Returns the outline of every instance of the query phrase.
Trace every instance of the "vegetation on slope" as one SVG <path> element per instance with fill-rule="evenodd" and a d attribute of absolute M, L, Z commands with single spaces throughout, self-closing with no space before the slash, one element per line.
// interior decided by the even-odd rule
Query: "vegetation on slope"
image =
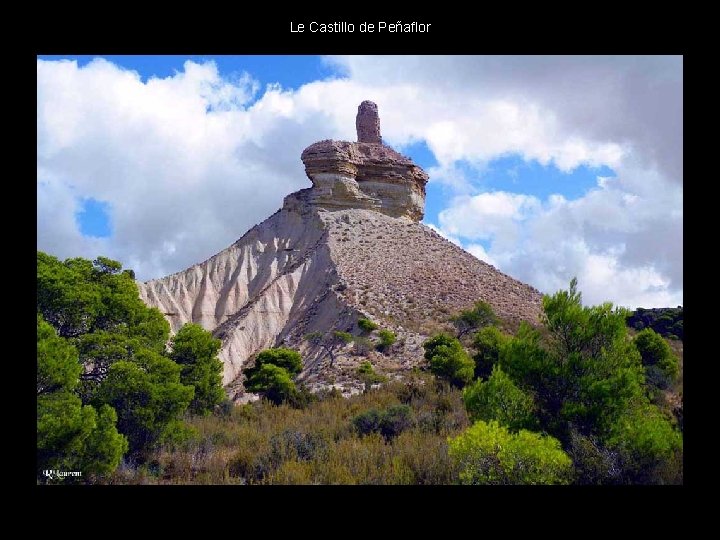
<path fill-rule="evenodd" d="M 681 305 L 676 308 L 654 308 L 650 309 L 640 308 L 629 314 L 627 318 L 627 325 L 632 328 L 639 331 L 644 329 L 649 328 L 666 338 L 676 338 L 683 340 L 684 336 L 683 327 L 683 309 Z"/>
<path fill-rule="evenodd" d="M 181 444 L 167 445 L 156 451 L 144 465 L 125 464 L 103 481 L 109 483 L 198 484 L 450 484 L 457 481 L 457 470 L 448 454 L 447 438 L 461 433 L 468 423 L 460 392 L 428 374 L 416 372 L 408 374 L 406 382 L 391 382 L 363 394 L 344 399 L 338 392 L 329 392 L 300 409 L 287 403 L 275 405 L 267 400 L 233 407 L 226 416 L 193 417 L 188 421 L 196 433 L 194 438 Z"/>
<path fill-rule="evenodd" d="M 38 469 L 82 470 L 84 476 L 66 481 L 112 483 L 351 484 L 571 484 L 682 483 L 682 410 L 661 396 L 678 393 L 678 359 L 662 337 L 648 328 L 632 338 L 626 325 L 627 311 L 608 304 L 584 307 L 574 279 L 567 290 L 543 298 L 543 328 L 522 324 L 515 336 L 502 333 L 490 308 L 479 301 L 473 309 L 455 316 L 458 337 L 438 333 L 424 342 L 426 365 L 390 382 L 367 361 L 356 372 L 365 383 L 365 393 L 344 400 L 336 391 L 311 396 L 294 380 L 303 367 L 299 352 L 283 348 L 262 351 L 246 372 L 248 388 L 264 396 L 259 402 L 236 407 L 224 400 L 220 382 L 219 343 L 197 325 L 186 325 L 166 347 L 170 329 L 160 313 L 141 303 L 132 275 L 110 259 L 60 261 L 38 252 Z M 360 336 L 336 332 L 306 336 L 324 345 L 331 359 L 341 346 L 378 332 L 385 354 L 392 354 L 392 339 L 370 322 L 359 323 Z"/>

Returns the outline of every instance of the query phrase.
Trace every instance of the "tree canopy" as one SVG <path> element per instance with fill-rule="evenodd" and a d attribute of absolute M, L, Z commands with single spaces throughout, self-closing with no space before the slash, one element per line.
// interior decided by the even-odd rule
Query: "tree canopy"
<path fill-rule="evenodd" d="M 247 390 L 260 393 L 267 399 L 275 404 L 279 404 L 290 399 L 296 392 L 296 386 L 290 374 L 286 369 L 270 363 L 261 366 L 250 375 L 245 384 Z"/>
<path fill-rule="evenodd" d="M 174 338 L 172 353 L 165 350 L 171 327 L 157 308 L 148 308 L 140 298 L 133 271 L 122 269 L 121 263 L 101 256 L 94 260 L 74 258 L 63 261 L 38 250 L 37 255 L 37 311 L 38 315 L 37 376 L 38 408 L 38 462 L 44 465 L 73 466 L 88 472 L 107 473 L 115 469 L 124 453 L 129 451 L 134 459 L 141 459 L 155 446 L 165 441 L 179 440 L 188 434 L 181 419 L 190 406 L 197 413 L 209 411 L 225 397 L 221 382 L 222 363 L 216 358 L 220 343 L 196 324 L 183 327 Z"/>
<path fill-rule="evenodd" d="M 536 419 L 534 413 L 535 406 L 532 396 L 517 387 L 507 374 L 505 374 L 499 366 L 495 366 L 489 379 L 485 381 L 479 379 L 464 389 L 463 396 L 464 402 L 471 419 L 488 421 L 495 420 L 512 431 L 516 431 L 522 428 L 532 429 L 536 427 Z"/>
<path fill-rule="evenodd" d="M 497 467 L 502 457 L 488 457 L 490 449 L 483 450 L 482 437 L 499 440 L 505 437 L 500 428 L 524 434 L 524 441 L 529 443 L 530 429 L 547 433 L 570 452 L 576 462 L 579 483 L 674 482 L 681 467 L 682 437 L 671 415 L 663 413 L 650 399 L 654 394 L 651 389 L 664 376 L 664 388 L 678 375 L 677 359 L 665 340 L 651 329 L 642 330 L 633 341 L 625 324 L 629 312 L 610 303 L 584 307 L 574 278 L 568 289 L 543 297 L 543 329 L 523 322 L 514 336 L 506 336 L 493 326 L 482 327 L 473 338 L 476 381 L 464 389 L 463 398 L 469 416 L 478 422 L 466 434 L 466 439 L 457 439 L 452 448 L 455 456 L 474 454 L 481 464 L 490 458 Z M 437 336 L 424 344 L 432 372 L 448 378 L 448 358 L 462 358 L 464 351 L 461 343 L 448 336 Z M 468 482 L 494 482 L 503 475 L 488 469 L 480 473 L 463 457 L 467 465 L 460 477 Z M 501 483 L 511 481 L 506 475 Z"/>
<path fill-rule="evenodd" d="M 474 374 L 476 378 L 480 377 L 485 378 L 489 377 L 494 366 L 498 363 L 501 348 L 508 342 L 509 336 L 505 334 L 495 326 L 487 326 L 480 329 L 475 335 L 473 339 L 472 346 L 477 352 L 473 357 L 475 364 L 475 370 Z"/>
<path fill-rule="evenodd" d="M 302 358 L 297 351 L 287 348 L 270 348 L 262 351 L 257 355 L 254 366 L 246 368 L 243 372 L 247 378 L 245 388 L 250 391 L 259 393 L 273 403 L 278 404 L 288 401 L 297 401 L 301 394 L 292 378 L 302 371 Z"/>
<path fill-rule="evenodd" d="M 56 334 L 55 329 L 38 314 L 37 322 L 37 464 L 40 470 L 55 469 L 80 472 L 84 474 L 103 474 L 113 471 L 118 465 L 122 456 L 128 449 L 127 439 L 118 432 L 116 425 L 117 418 L 115 412 L 111 407 L 104 405 L 96 408 L 89 405 L 84 405 L 74 391 L 78 384 L 81 367 L 75 348 L 64 339 Z"/>
<path fill-rule="evenodd" d="M 436 375 L 447 380 L 454 386 L 461 387 L 471 381 L 474 373 L 474 363 L 462 346 L 458 339 L 444 334 L 439 334 L 426 341 L 423 345 L 425 352 L 424 357 L 429 360 L 430 370 Z"/>
<path fill-rule="evenodd" d="M 218 356 L 221 346 L 221 341 L 197 324 L 185 324 L 172 339 L 170 358 L 181 366 L 181 372 L 180 381 L 184 384 L 194 386 L 194 396 L 189 409 L 196 414 L 210 414 L 225 398 L 225 393 L 222 386 L 222 379 L 223 365 Z"/>

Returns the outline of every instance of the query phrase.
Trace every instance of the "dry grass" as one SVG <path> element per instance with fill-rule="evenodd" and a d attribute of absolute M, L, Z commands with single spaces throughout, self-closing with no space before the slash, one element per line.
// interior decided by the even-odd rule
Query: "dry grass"
<path fill-rule="evenodd" d="M 177 448 L 162 448 L 155 452 L 144 466 L 124 464 L 107 481 L 114 484 L 450 484 L 456 476 L 447 454 L 447 437 L 458 433 L 469 424 L 460 393 L 436 382 L 425 374 L 417 374 L 402 382 L 392 382 L 379 389 L 347 399 L 330 394 L 302 410 L 260 402 L 235 407 L 228 416 L 193 417 L 187 421 L 198 433 L 192 440 Z M 357 433 L 352 422 L 354 417 L 371 409 L 382 410 L 401 403 L 409 405 L 412 411 L 412 426 L 388 441 L 377 432 L 362 436 Z"/>

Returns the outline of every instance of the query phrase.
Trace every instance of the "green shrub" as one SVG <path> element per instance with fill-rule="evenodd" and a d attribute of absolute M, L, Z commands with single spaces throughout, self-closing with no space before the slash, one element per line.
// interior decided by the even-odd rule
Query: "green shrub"
<path fill-rule="evenodd" d="M 255 362 L 256 369 L 268 364 L 272 364 L 282 368 L 292 375 L 299 374 L 302 370 L 303 364 L 301 354 L 294 349 L 282 348 L 272 348 L 261 351 L 257 356 Z"/>
<path fill-rule="evenodd" d="M 486 326 L 476 333 L 474 337 L 472 346 L 477 352 L 473 357 L 475 364 L 474 378 L 488 378 L 490 375 L 494 366 L 498 363 L 502 347 L 506 345 L 511 337 L 503 333 L 495 326 Z"/>
<path fill-rule="evenodd" d="M 514 383 L 502 370 L 499 366 L 495 366 L 489 379 L 485 381 L 479 380 L 464 389 L 463 396 L 466 408 L 472 420 L 497 421 L 512 431 L 517 431 L 524 428 L 529 429 L 536 427 L 535 407 L 532 397 L 518 387 Z"/>
<path fill-rule="evenodd" d="M 479 421 L 459 436 L 448 439 L 449 453 L 459 470 L 459 480 L 463 484 L 568 484 L 572 476 L 572 462 L 562 449 L 558 440 L 548 436 L 544 436 L 524 430 L 514 435 L 494 421 L 489 422 Z"/>
<path fill-rule="evenodd" d="M 172 351 L 169 357 L 181 366 L 181 383 L 192 386 L 195 390 L 193 399 L 190 405 L 190 410 L 196 414 L 210 414 L 226 397 L 222 384 L 223 365 L 218 356 L 221 346 L 221 340 L 214 338 L 211 333 L 196 324 L 185 324 L 172 339 Z"/>
<path fill-rule="evenodd" d="M 394 438 L 414 424 L 414 420 L 411 408 L 408 405 L 401 404 L 388 407 L 382 415 L 379 425 L 379 432 L 388 440 Z"/>
<path fill-rule="evenodd" d="M 373 384 L 381 383 L 387 381 L 387 377 L 384 376 L 375 372 L 370 361 L 363 361 L 357 369 L 357 373 L 360 379 L 364 384 L 365 391 L 368 391 Z"/>
<path fill-rule="evenodd" d="M 391 406 L 384 410 L 371 409 L 354 417 L 352 423 L 356 431 L 361 435 L 367 435 L 373 433 L 380 433 L 386 440 L 390 440 L 414 425 L 414 417 L 411 409 L 408 405 L 401 404 Z"/>
<path fill-rule="evenodd" d="M 391 331 L 386 329 L 381 329 L 378 333 L 380 340 L 379 344 L 377 346 L 378 350 L 385 352 L 389 351 L 392 345 L 396 342 L 396 338 L 395 334 Z"/>
<path fill-rule="evenodd" d="M 288 402 L 297 407 L 305 407 L 313 398 L 305 388 L 298 389 L 293 380 L 293 376 L 301 372 L 303 365 L 301 355 L 297 351 L 287 348 L 271 348 L 262 351 L 257 355 L 254 366 L 243 370 L 246 377 L 245 387 L 248 391 L 260 393 L 267 399 L 276 404 Z"/>
<path fill-rule="evenodd" d="M 360 435 L 365 435 L 379 431 L 380 422 L 382 418 L 382 414 L 376 409 L 370 409 L 354 417 L 352 423 L 354 427 Z"/>
<path fill-rule="evenodd" d="M 117 416 L 115 410 L 107 405 L 93 406 L 83 405 L 81 399 L 73 392 L 78 386 L 81 369 L 76 349 L 65 339 L 57 335 L 55 329 L 38 314 L 37 323 L 37 469 L 56 469 L 82 472 L 85 476 L 95 474 L 106 474 L 115 470 L 128 447 L 127 439 L 117 431 Z M 84 478 L 67 477 L 59 480 L 65 482 L 83 482 Z M 39 481 L 46 482 L 47 478 L 39 476 Z"/>
<path fill-rule="evenodd" d="M 87 405 L 83 405 L 78 397 L 67 391 L 58 391 L 38 396 L 37 401 L 37 465 L 39 469 L 56 469 L 68 471 L 80 471 L 86 476 L 90 474 L 106 474 L 115 470 L 128 447 L 127 439 L 116 429 L 117 415 L 111 407 L 104 405 L 97 408 Z M 43 482 L 47 480 L 40 475 L 39 480 Z M 76 480 L 67 477 L 66 482 Z"/>
<path fill-rule="evenodd" d="M 370 333 L 378 328 L 377 324 L 365 318 L 362 318 L 357 321 L 358 326 L 362 331 L 366 333 Z"/>
<path fill-rule="evenodd" d="M 424 357 L 429 360 L 430 369 L 434 374 L 447 380 L 454 386 L 461 387 L 471 381 L 474 373 L 474 363 L 464 350 L 458 339 L 444 334 L 440 334 L 428 340 L 423 344 L 425 351 Z"/>
<path fill-rule="evenodd" d="M 450 319 L 458 331 L 458 339 L 469 333 L 485 326 L 497 324 L 497 319 L 491 306 L 486 301 L 477 301 L 472 309 L 465 310 Z"/>
<path fill-rule="evenodd" d="M 296 386 L 292 379 L 290 374 L 286 369 L 270 363 L 267 363 L 252 372 L 250 376 L 245 383 L 245 387 L 248 391 L 260 393 L 267 399 L 276 405 L 284 402 L 290 399 L 296 394 L 297 390 Z"/>
<path fill-rule="evenodd" d="M 675 458 L 682 450 L 683 445 L 682 436 L 656 406 L 647 404 L 633 409 L 621 416 L 613 426 L 608 442 L 608 446 L 618 451 L 623 462 L 623 467 L 628 475 L 628 481 L 635 483 L 655 483 L 653 476 L 654 470 Z"/>
<path fill-rule="evenodd" d="M 676 379 L 679 373 L 679 360 L 663 337 L 650 328 L 646 328 L 637 334 L 634 341 L 635 345 L 641 356 L 643 365 L 646 367 L 646 373 L 654 375 L 653 379 L 662 387 L 667 387 L 670 383 Z M 657 377 L 660 374 L 664 375 L 664 381 L 662 377 Z M 655 367 L 655 371 L 648 368 Z"/>
<path fill-rule="evenodd" d="M 101 384 L 94 398 L 95 406 L 106 404 L 114 408 L 117 413 L 119 431 L 127 436 L 131 453 L 137 456 L 143 456 L 169 431 L 177 428 L 177 421 L 188 407 L 194 396 L 194 387 L 180 384 L 180 366 L 159 354 L 146 350 L 138 354 L 135 362 L 116 362 L 111 366 L 107 377 Z"/>

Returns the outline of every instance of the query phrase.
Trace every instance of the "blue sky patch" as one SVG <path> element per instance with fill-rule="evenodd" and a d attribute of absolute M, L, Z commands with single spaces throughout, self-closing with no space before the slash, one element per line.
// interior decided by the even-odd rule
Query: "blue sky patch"
<path fill-rule="evenodd" d="M 483 167 L 479 168 L 464 160 L 455 163 L 455 167 L 461 172 L 471 185 L 473 194 L 500 191 L 534 196 L 544 202 L 552 194 L 560 194 L 569 200 L 581 198 L 598 185 L 597 176 L 614 177 L 617 173 L 607 166 L 593 167 L 585 165 L 578 166 L 570 172 L 564 172 L 551 163 L 546 166 L 541 164 L 536 160 L 525 161 L 520 155 L 515 154 L 493 160 Z M 447 202 L 454 194 L 449 186 L 438 182 L 433 182 L 432 177 L 426 188 L 426 205 L 424 222 L 438 224 L 438 213 L 447 207 Z M 426 144 L 422 142 L 403 148 L 403 152 L 426 170 L 438 164 Z"/>
<path fill-rule="evenodd" d="M 580 165 L 568 173 L 562 171 L 552 162 L 545 167 L 536 160 L 524 161 L 520 155 L 511 155 L 491 161 L 474 184 L 482 191 L 502 191 L 532 195 L 544 201 L 551 195 L 558 193 L 570 200 L 582 197 L 591 189 L 597 186 L 597 176 L 612 177 L 616 175 L 612 169 L 606 166 L 592 167 L 585 165 Z"/>
<path fill-rule="evenodd" d="M 112 233 L 109 212 L 109 203 L 91 198 L 81 199 L 81 209 L 77 212 L 75 216 L 81 233 L 86 236 L 102 238 L 111 236 Z"/>
<path fill-rule="evenodd" d="M 492 160 L 481 168 L 479 168 L 464 160 L 456 162 L 455 167 L 462 172 L 476 192 L 501 191 L 531 195 L 545 201 L 551 194 L 562 194 L 566 199 L 571 200 L 582 197 L 591 189 L 597 186 L 597 176 L 613 177 L 617 174 L 610 168 L 606 166 L 593 167 L 582 164 L 569 172 L 562 171 L 552 162 L 545 166 L 536 160 L 525 161 L 520 155 L 514 154 Z"/>

